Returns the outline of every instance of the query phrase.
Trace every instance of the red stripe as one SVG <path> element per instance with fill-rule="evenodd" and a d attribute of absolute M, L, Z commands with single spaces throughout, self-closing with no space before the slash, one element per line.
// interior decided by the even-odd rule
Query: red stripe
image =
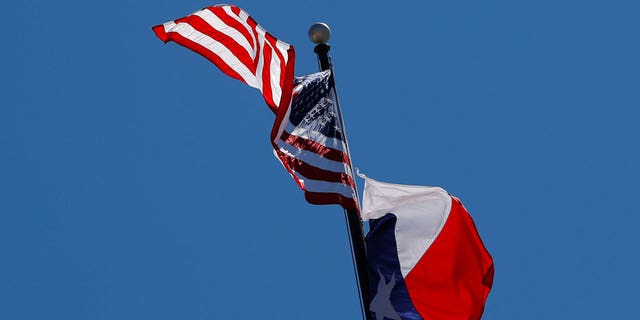
<path fill-rule="evenodd" d="M 350 162 L 349 158 L 347 154 L 339 150 L 328 147 L 314 141 L 303 138 L 299 136 L 289 134 L 284 130 L 281 135 L 281 140 L 288 144 L 300 149 L 312 152 L 321 156 L 327 159 L 340 162 L 343 162 L 350 166 Z"/>
<path fill-rule="evenodd" d="M 293 176 L 296 183 L 305 193 L 305 198 L 309 203 L 314 204 L 337 204 L 348 210 L 353 209 L 358 210 L 358 205 L 355 199 L 350 197 L 346 197 L 340 194 L 336 193 L 332 193 L 312 192 L 306 191 L 303 186 L 298 179 L 295 173 L 292 169 L 283 159 L 286 155 L 282 153 L 272 141 L 272 143 L 277 154 L 286 170 Z"/>
<path fill-rule="evenodd" d="M 265 35 L 266 40 L 272 47 L 278 57 L 280 62 L 280 66 L 281 74 L 279 81 L 279 85 L 282 87 L 284 84 L 284 76 L 286 66 L 284 57 L 283 55 L 278 48 L 276 44 L 277 44 L 277 39 L 267 32 Z"/>
<path fill-rule="evenodd" d="M 266 42 L 271 44 L 276 50 L 276 54 L 280 59 L 281 76 L 278 82 L 282 90 L 280 104 L 276 105 L 271 94 L 271 86 L 270 81 L 265 81 L 264 76 L 267 75 L 270 79 L 270 72 L 263 72 L 263 85 L 262 92 L 265 100 L 274 113 L 280 108 L 283 109 L 289 105 L 291 98 L 291 93 L 293 85 L 294 72 L 295 56 L 294 46 L 289 45 L 287 52 L 288 58 L 286 63 L 282 54 L 275 45 L 275 40 L 278 40 L 267 32 L 265 32 Z M 265 67 L 269 68 L 271 58 L 271 54 L 267 60 L 264 47 L 260 55 L 261 49 L 256 47 L 255 51 L 258 51 L 255 61 L 256 67 L 259 63 L 260 59 L 263 59 Z M 256 40 L 260 38 L 257 31 L 258 24 L 252 17 L 247 14 L 246 22 L 250 27 Z M 233 13 L 239 16 L 242 11 L 240 8 L 232 5 L 228 5 Z M 269 84 L 269 91 L 264 86 L 264 84 Z"/>
<path fill-rule="evenodd" d="M 156 25 L 158 26 L 154 26 L 152 29 L 156 35 L 159 39 L 166 43 L 167 42 L 169 41 L 169 38 L 166 32 L 165 31 L 164 25 Z"/>
<path fill-rule="evenodd" d="M 355 185 L 352 177 L 345 172 L 335 172 L 319 168 L 309 164 L 297 158 L 293 157 L 281 152 L 278 152 L 283 164 L 288 166 L 305 177 L 310 179 L 330 182 L 341 183 L 352 187 L 352 189 Z"/>
<path fill-rule="evenodd" d="M 245 24 L 242 23 L 232 17 L 225 11 L 223 7 L 212 6 L 208 8 L 208 9 L 221 19 L 224 23 L 240 32 L 247 41 L 247 42 L 251 44 L 253 51 L 256 51 L 257 39 L 252 36 L 247 29 Z M 241 20 L 240 13 L 240 9 L 236 7 L 231 7 L 232 12 Z M 236 8 L 238 12 L 233 9 Z"/>
<path fill-rule="evenodd" d="M 246 19 L 247 24 L 251 27 L 252 30 L 257 30 L 258 23 L 250 16 L 247 13 L 247 21 Z M 239 16 L 241 11 L 243 11 L 239 8 L 234 6 L 231 6 L 231 10 Z"/>
<path fill-rule="evenodd" d="M 259 41 L 260 37 L 260 36 L 257 31 L 257 27 L 258 25 L 256 21 L 250 16 L 247 13 L 247 17 L 246 22 L 250 27 L 251 31 L 253 32 L 253 36 L 256 41 L 256 48 L 254 48 L 254 51 L 257 52 L 256 58 L 255 59 L 255 63 L 257 67 L 258 63 L 258 62 L 261 57 L 260 50 L 261 50 Z M 237 7 L 233 6 L 231 6 L 231 10 L 238 16 L 239 16 L 242 10 Z"/>
<path fill-rule="evenodd" d="M 283 109 L 283 110 L 289 107 L 291 99 L 291 95 L 293 87 L 294 79 L 295 55 L 294 46 L 289 46 L 287 53 L 288 57 L 287 64 L 285 68 L 284 73 L 281 77 L 283 80 L 282 90 L 282 94 L 279 107 Z M 271 108 L 274 112 L 275 114 L 275 109 Z"/>
<path fill-rule="evenodd" d="M 255 46 L 254 51 L 259 53 L 260 50 L 259 45 L 260 47 L 259 42 L 260 36 L 257 31 L 257 24 L 254 19 L 247 14 L 248 18 L 247 16 L 246 22 L 250 27 L 251 30 L 253 34 L 253 36 L 256 42 Z M 236 7 L 232 7 L 232 11 L 238 15 L 239 16 L 241 9 L 240 9 Z M 258 61 L 257 59 L 261 56 L 257 54 L 256 59 L 256 66 Z M 238 10 L 238 12 L 234 11 L 234 8 Z"/>
<path fill-rule="evenodd" d="M 256 66 L 259 65 L 259 61 L 261 58 L 263 62 L 262 77 L 262 90 L 263 96 L 267 104 L 274 110 L 282 106 L 282 98 L 279 106 L 274 102 L 271 87 L 271 83 L 270 64 L 272 56 L 271 48 L 268 44 L 266 37 L 262 47 L 258 42 L 258 54 L 256 58 Z M 246 21 L 253 31 L 257 40 L 260 37 L 257 32 L 258 24 L 251 16 L 248 16 Z M 291 93 L 285 93 L 283 89 L 281 98 Z M 235 14 L 234 7 L 236 11 L 241 9 L 232 6 L 232 10 Z M 281 78 L 285 73 L 284 68 L 281 72 Z M 265 32 L 265 38 L 268 33 Z M 281 83 L 280 79 L 277 83 Z M 293 82 L 293 76 L 291 80 Z"/>
<path fill-rule="evenodd" d="M 257 56 L 256 54 L 255 65 L 258 66 L 261 59 L 263 61 L 262 76 L 262 86 L 261 90 L 266 103 L 274 110 L 278 108 L 278 105 L 274 102 L 272 92 L 271 90 L 270 75 L 271 49 L 266 45 L 266 41 L 261 47 L 258 40 Z M 253 32 L 256 39 L 259 39 L 260 37 L 256 30 L 258 25 L 256 21 L 249 15 L 246 22 L 251 28 Z M 241 10 L 237 7 L 231 6 L 232 11 L 238 15 L 240 14 Z"/>
<path fill-rule="evenodd" d="M 222 7 L 224 6 L 228 6 L 230 7 L 232 12 L 236 14 L 236 16 L 240 16 L 240 12 L 243 10 L 238 7 L 233 5 L 217 5 Z M 216 5 L 215 7 L 217 7 Z"/>
<path fill-rule="evenodd" d="M 278 79 L 278 83 L 282 89 L 282 93 L 280 99 L 280 104 L 276 106 L 271 91 L 271 72 L 265 72 L 264 68 L 270 69 L 271 53 L 267 56 L 265 46 L 262 48 L 253 48 L 257 53 L 254 63 L 257 67 L 261 59 L 264 61 L 263 76 L 263 86 L 261 91 L 266 103 L 274 113 L 280 108 L 286 108 L 291 100 L 291 92 L 293 85 L 295 58 L 295 52 L 293 46 L 289 44 L 289 49 L 287 49 L 287 54 L 288 58 L 286 64 L 283 53 L 278 50 L 276 45 L 277 39 L 269 33 L 265 31 L 265 42 L 271 44 L 277 55 L 280 59 L 280 79 Z M 258 24 L 248 13 L 246 22 L 249 26 L 259 46 L 259 36 L 257 30 Z M 242 10 L 234 5 L 223 5 L 219 7 L 215 6 L 212 8 L 220 8 L 228 6 L 235 15 L 239 17 Z M 270 80 L 265 80 L 266 76 Z"/>
<path fill-rule="evenodd" d="M 201 55 L 213 63 L 226 74 L 231 77 L 241 81 L 245 83 L 242 77 L 234 70 L 228 66 L 224 60 L 214 53 L 208 49 L 197 43 L 184 37 L 176 32 L 168 32 L 167 35 L 167 41 L 171 40 Z"/>
<path fill-rule="evenodd" d="M 270 64 L 272 57 L 272 49 L 265 42 L 260 50 L 260 55 L 263 59 L 262 78 L 262 90 L 263 96 L 268 105 L 277 107 L 278 106 L 273 99 L 272 89 L 271 84 Z"/>
<path fill-rule="evenodd" d="M 328 193 L 306 192 L 305 190 L 305 198 L 309 203 L 318 205 L 333 204 L 337 204 L 341 205 L 344 209 L 351 210 L 358 210 L 358 204 L 354 198 L 344 197 L 343 195 L 335 193 Z"/>
<path fill-rule="evenodd" d="M 280 59 L 281 63 L 281 68 L 283 75 L 286 68 L 285 69 L 284 57 L 280 51 L 278 50 L 276 45 L 277 39 L 269 33 L 265 31 L 265 34 L 266 42 L 268 42 L 276 52 L 276 53 Z M 247 20 L 247 22 L 251 27 L 253 30 L 257 29 L 258 25 L 258 24 L 253 18 L 249 16 Z M 233 13 L 235 13 L 237 9 L 237 13 L 239 16 L 240 9 L 236 7 L 232 6 L 231 5 Z M 280 83 L 281 87 L 284 83 Z"/>
<path fill-rule="evenodd" d="M 217 41 L 231 51 L 232 54 L 250 70 L 252 74 L 255 74 L 255 66 L 254 61 L 245 48 L 239 44 L 232 38 L 225 34 L 217 30 L 210 25 L 203 19 L 195 14 L 187 17 L 175 20 L 176 24 L 181 22 L 190 24 L 195 30 L 207 35 Z"/>

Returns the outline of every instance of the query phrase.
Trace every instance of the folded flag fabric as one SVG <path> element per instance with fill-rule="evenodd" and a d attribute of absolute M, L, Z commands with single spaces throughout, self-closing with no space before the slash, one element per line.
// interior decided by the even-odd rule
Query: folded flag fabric
<path fill-rule="evenodd" d="M 441 320 L 447 319 L 476 320 L 481 318 L 486 300 L 492 285 L 494 272 L 493 261 L 479 236 L 473 221 L 461 202 L 441 188 L 384 183 L 363 176 L 365 180 L 362 209 L 363 220 L 369 220 L 370 230 L 366 238 L 371 294 L 370 314 L 372 319 L 418 319 Z"/>
<path fill-rule="evenodd" d="M 348 210 L 358 208 L 355 187 L 348 150 L 345 140 L 344 130 L 339 116 L 340 111 L 336 101 L 331 71 L 325 71 L 296 78 L 291 106 L 279 109 L 272 130 L 271 137 L 274 153 L 299 186 L 305 193 L 305 199 L 312 204 L 339 204 Z"/>
<path fill-rule="evenodd" d="M 232 5 L 214 5 L 195 12 L 188 16 L 159 25 L 152 28 L 158 38 L 165 42 L 173 41 L 196 52 L 215 64 L 222 71 L 229 76 L 239 80 L 250 86 L 260 90 L 268 106 L 275 112 L 278 108 L 289 104 L 293 82 L 295 54 L 293 46 L 279 40 L 270 34 L 242 9 Z"/>

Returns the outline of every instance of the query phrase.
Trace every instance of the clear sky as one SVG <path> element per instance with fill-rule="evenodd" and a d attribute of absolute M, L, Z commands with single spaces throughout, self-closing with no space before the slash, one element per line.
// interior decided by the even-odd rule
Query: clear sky
<path fill-rule="evenodd" d="M 2 4 L 3 26 L 0 63 L 0 319 L 360 319 L 360 315 L 343 214 L 338 206 L 311 206 L 272 154 L 269 136 L 274 117 L 256 90 L 228 77 L 202 57 L 173 43 L 162 44 L 150 27 L 183 16 L 216 2 L 190 1 L 45 1 L 21 0 Z M 640 152 L 640 2 L 634 0 L 448 1 L 239 1 L 234 1 L 274 35 L 296 47 L 298 75 L 317 71 L 317 61 L 306 31 L 317 20 L 332 26 L 331 55 L 355 165 L 372 178 L 397 183 L 441 186 L 463 200 L 495 262 L 495 283 L 486 306 L 484 319 L 630 319 L 637 316 L 640 261 L 638 191 Z"/>

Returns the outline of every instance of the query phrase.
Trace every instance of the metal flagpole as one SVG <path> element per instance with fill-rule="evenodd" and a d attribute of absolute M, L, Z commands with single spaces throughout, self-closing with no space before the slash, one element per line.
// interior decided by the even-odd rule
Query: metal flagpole
<path fill-rule="evenodd" d="M 367 263 L 365 239 L 364 238 L 363 225 L 358 208 L 355 210 L 345 210 L 345 218 L 350 239 L 350 243 L 359 292 L 361 305 L 364 319 L 370 320 L 369 309 L 371 300 L 369 288 L 369 281 Z M 333 86 L 335 101 L 338 113 L 338 117 L 342 128 L 348 157 L 351 164 L 351 171 L 353 176 L 355 173 L 351 159 L 345 125 L 338 100 L 333 71 L 333 66 L 329 54 L 330 47 L 327 43 L 330 36 L 330 28 L 324 23 L 319 22 L 312 25 L 309 30 L 309 36 L 312 42 L 317 44 L 314 50 L 318 57 L 320 71 L 331 70 L 330 82 Z M 356 202 L 359 204 L 357 188 L 356 186 Z"/>

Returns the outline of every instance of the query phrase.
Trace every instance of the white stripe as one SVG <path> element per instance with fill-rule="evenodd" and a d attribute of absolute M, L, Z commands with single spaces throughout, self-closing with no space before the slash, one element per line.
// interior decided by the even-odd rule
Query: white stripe
<path fill-rule="evenodd" d="M 323 157 L 315 153 L 297 148 L 285 143 L 280 139 L 277 144 L 280 151 L 292 157 L 300 160 L 310 165 L 321 169 L 338 173 L 345 173 L 353 177 L 350 166 L 343 162 L 334 161 Z"/>
<path fill-rule="evenodd" d="M 264 84 L 262 84 L 264 60 L 264 51 L 268 48 L 272 49 L 271 60 L 268 65 L 268 69 L 270 78 L 271 92 L 272 98 L 275 104 L 279 106 L 282 95 L 282 88 L 280 84 L 281 77 L 284 77 L 280 65 L 280 59 L 275 51 L 279 51 L 285 58 L 285 63 L 288 58 L 286 50 L 282 50 L 282 48 L 272 48 L 270 43 L 266 40 L 266 30 L 261 25 L 256 24 L 255 30 L 258 35 L 258 53 L 259 55 L 258 64 L 256 68 L 256 78 L 261 87 L 264 91 Z M 243 11 L 241 11 L 241 17 L 245 20 L 245 24 L 249 16 L 247 15 L 242 16 Z"/>
<path fill-rule="evenodd" d="M 264 58 L 264 51 L 267 46 L 273 50 L 271 60 L 268 65 L 270 78 L 271 90 L 271 94 L 274 104 L 279 106 L 282 96 L 282 90 L 281 81 L 285 76 L 280 65 L 281 61 L 278 55 L 275 51 L 279 51 L 283 57 L 285 64 L 288 62 L 288 55 L 287 51 L 291 46 L 286 43 L 276 39 L 276 48 L 272 48 L 271 44 L 266 41 L 266 30 L 257 23 L 255 30 L 251 28 L 248 22 L 249 16 L 242 8 L 238 16 L 235 15 L 229 6 L 225 6 L 224 10 L 235 19 L 245 25 L 253 38 L 253 30 L 257 33 L 258 37 L 256 46 L 254 38 L 254 62 L 256 58 L 258 62 L 256 66 L 256 80 L 257 88 L 264 92 L 263 74 Z"/>
<path fill-rule="evenodd" d="M 218 31 L 232 38 L 234 41 L 245 49 L 249 56 L 255 59 L 256 53 L 253 49 L 252 45 L 248 42 L 246 38 L 236 29 L 226 24 L 217 16 L 209 10 L 203 10 L 194 14 L 200 17 L 206 22 L 213 28 Z"/>
<path fill-rule="evenodd" d="M 287 127 L 286 125 L 285 131 L 291 135 L 300 137 L 320 144 L 324 146 L 344 152 L 346 152 L 346 146 L 342 140 L 335 138 L 331 138 L 319 132 L 301 127 L 297 127 L 290 122 L 287 122 Z"/>
<path fill-rule="evenodd" d="M 285 63 L 288 62 L 288 57 L 287 52 L 291 46 L 291 45 L 280 40 L 277 40 L 276 45 L 279 51 L 282 52 L 285 60 Z"/>
<path fill-rule="evenodd" d="M 277 49 L 274 49 L 271 44 L 267 41 L 265 41 L 265 45 L 272 49 L 271 59 L 269 68 L 270 74 L 271 91 L 272 91 L 273 100 L 278 102 L 276 103 L 278 106 L 282 95 L 282 89 L 280 84 L 281 76 L 283 76 L 280 67 L 280 59 L 276 52 Z"/>
<path fill-rule="evenodd" d="M 267 33 L 266 31 L 261 25 L 257 24 L 256 23 L 255 31 L 257 32 L 258 36 L 262 38 L 266 38 L 265 35 Z"/>
<path fill-rule="evenodd" d="M 165 32 L 175 32 L 188 39 L 204 47 L 208 50 L 217 55 L 235 71 L 241 76 L 245 83 L 252 87 L 260 89 L 257 85 L 255 75 L 240 61 L 237 58 L 229 49 L 214 39 L 205 34 L 200 32 L 187 23 L 180 23 L 176 24 L 172 21 L 164 24 Z"/>
<path fill-rule="evenodd" d="M 342 195 L 348 198 L 355 198 L 354 190 L 351 186 L 341 183 L 323 181 L 319 180 L 315 180 L 309 179 L 296 172 L 296 174 L 303 183 L 305 191 L 311 192 L 328 193 L 337 193 Z"/>
<path fill-rule="evenodd" d="M 262 71 L 264 63 L 263 47 L 265 41 L 264 37 L 258 37 L 257 57 L 257 61 L 255 73 L 256 82 L 257 88 L 259 88 L 262 93 L 263 89 L 264 91 L 263 86 Z M 275 104 L 278 105 L 278 103 Z"/>
<path fill-rule="evenodd" d="M 254 39 L 254 50 L 256 53 L 254 56 L 254 63 L 256 63 L 255 70 L 255 74 L 256 88 L 260 89 L 264 97 L 264 87 L 262 73 L 263 75 L 264 57 L 264 47 L 266 40 L 264 36 L 264 29 L 258 24 L 256 24 L 256 29 L 252 28 L 248 22 L 247 22 L 250 17 L 244 10 L 240 10 L 240 13 L 237 17 L 238 21 L 247 26 L 248 30 Z M 225 6 L 224 9 L 228 14 L 236 18 L 235 14 L 231 10 L 230 6 Z M 275 105 L 278 106 L 280 101 L 275 99 L 273 99 Z M 254 31 L 257 36 L 256 40 L 254 36 Z"/>
<path fill-rule="evenodd" d="M 254 35 L 254 31 L 251 27 L 247 22 L 247 20 L 249 16 L 245 11 L 241 9 L 239 15 L 237 15 L 233 12 L 229 6 L 225 6 L 224 11 L 231 17 L 243 25 L 251 36 L 252 40 L 253 40 L 252 49 L 255 52 L 257 52 L 257 41 Z"/>

